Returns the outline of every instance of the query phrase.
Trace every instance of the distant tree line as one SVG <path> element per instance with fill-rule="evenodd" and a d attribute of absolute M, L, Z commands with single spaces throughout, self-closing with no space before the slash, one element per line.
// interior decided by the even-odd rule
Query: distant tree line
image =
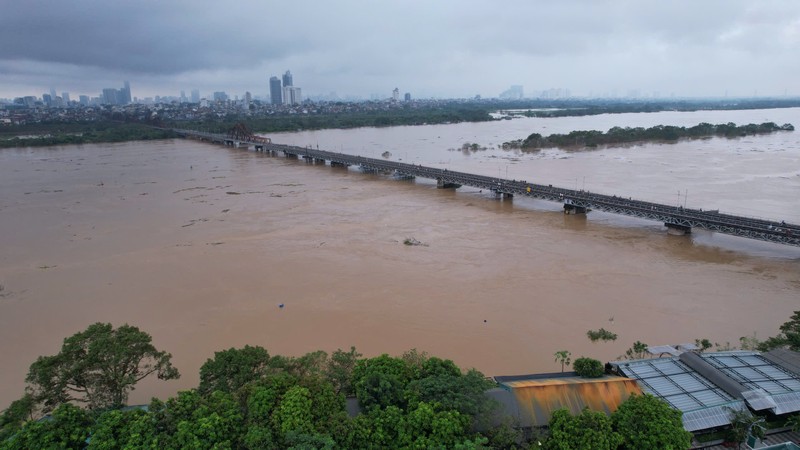
<path fill-rule="evenodd" d="M 533 133 L 523 140 L 516 140 L 503 143 L 502 147 L 508 149 L 537 150 L 544 148 L 555 147 L 563 148 L 596 147 L 602 145 L 611 145 L 647 142 L 672 142 L 686 138 L 701 138 L 715 136 L 731 138 L 751 135 L 772 133 L 779 131 L 794 131 L 794 126 L 788 123 L 780 126 L 773 122 L 767 122 L 760 124 L 751 124 L 738 126 L 734 123 L 712 125 L 708 123 L 703 123 L 690 127 L 669 126 L 661 125 L 648 128 L 638 127 L 614 127 L 605 132 L 593 130 L 583 130 L 573 131 L 567 134 L 552 134 L 545 137 L 538 133 Z"/>
<path fill-rule="evenodd" d="M 154 140 L 176 138 L 176 134 L 170 130 L 154 128 L 145 124 L 108 122 L 62 124 L 36 124 L 17 128 L 13 130 L 16 136 L 8 136 L 11 130 L 0 132 L 0 148 L 25 147 L 35 147 L 61 145 L 73 145 L 109 142 L 122 142 L 138 140 Z M 19 138 L 19 134 L 29 134 L 36 137 Z"/>

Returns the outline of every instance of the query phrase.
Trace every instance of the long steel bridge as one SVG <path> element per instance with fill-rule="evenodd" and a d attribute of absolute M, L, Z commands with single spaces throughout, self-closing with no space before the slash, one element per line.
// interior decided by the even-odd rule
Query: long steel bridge
<path fill-rule="evenodd" d="M 795 246 L 800 246 L 800 225 L 777 221 L 725 214 L 712 210 L 693 209 L 589 192 L 527 182 L 473 174 L 425 166 L 287 145 L 274 144 L 267 138 L 260 137 L 241 129 L 234 128 L 229 134 L 219 134 L 189 130 L 173 129 L 179 136 L 243 148 L 253 148 L 258 151 L 283 154 L 288 157 L 303 158 L 310 162 L 327 163 L 335 167 L 357 166 L 364 172 L 383 173 L 402 178 L 420 177 L 435 180 L 439 188 L 457 188 L 461 186 L 469 186 L 494 192 L 497 197 L 511 198 L 515 196 L 522 196 L 562 203 L 566 214 L 584 214 L 591 210 L 596 210 L 662 222 L 672 234 L 685 234 L 696 228 L 753 239 Z"/>

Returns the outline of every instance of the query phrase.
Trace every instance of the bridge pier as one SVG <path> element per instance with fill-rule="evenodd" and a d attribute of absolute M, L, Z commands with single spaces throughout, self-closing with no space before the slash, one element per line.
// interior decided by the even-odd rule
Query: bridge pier
<path fill-rule="evenodd" d="M 262 145 L 255 145 L 255 151 L 258 152 L 263 152 L 264 150 L 264 146 Z"/>
<path fill-rule="evenodd" d="M 505 192 L 499 191 L 494 191 L 493 190 L 495 199 L 499 199 L 512 200 L 514 196 L 512 193 Z"/>
<path fill-rule="evenodd" d="M 410 174 L 409 174 L 396 171 L 393 175 L 394 178 L 400 180 L 411 180 L 415 179 L 415 176 Z"/>
<path fill-rule="evenodd" d="M 690 226 L 668 223 L 664 223 L 667 229 L 667 233 L 671 235 L 682 236 L 686 235 L 691 233 L 691 228 Z"/>
<path fill-rule="evenodd" d="M 341 167 L 345 168 L 349 166 L 348 164 L 343 163 L 339 162 L 331 161 L 330 165 L 332 166 L 330 167 Z"/>
<path fill-rule="evenodd" d="M 326 160 L 324 159 L 319 158 L 315 158 L 314 161 L 315 164 L 325 164 Z"/>
<path fill-rule="evenodd" d="M 441 178 L 437 178 L 437 188 L 442 189 L 446 189 L 451 188 L 455 189 L 461 187 L 461 185 L 460 184 L 447 181 Z"/>
<path fill-rule="evenodd" d="M 298 157 L 298 155 L 293 153 L 288 153 L 284 151 L 284 153 L 285 157 L 290 158 L 297 159 Z"/>
<path fill-rule="evenodd" d="M 588 208 L 574 205 L 569 203 L 565 203 L 564 206 L 564 214 L 571 215 L 586 214 L 589 210 Z"/>

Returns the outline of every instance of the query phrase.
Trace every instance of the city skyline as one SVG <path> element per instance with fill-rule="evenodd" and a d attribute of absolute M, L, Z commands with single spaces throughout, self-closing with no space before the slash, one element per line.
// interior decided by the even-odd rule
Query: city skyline
<path fill-rule="evenodd" d="M 390 98 L 395 86 L 417 98 L 498 97 L 512 86 L 523 86 L 526 96 L 559 91 L 580 97 L 735 97 L 800 95 L 800 57 L 800 3 L 792 0 L 690 2 L 571 1 L 559 2 L 512 1 L 501 4 L 473 1 L 363 3 L 356 0 L 302 4 L 303 24 L 268 22 L 265 18 L 290 16 L 299 6 L 243 0 L 224 7 L 212 1 L 127 3 L 80 0 L 72 2 L 26 2 L 0 16 L 0 39 L 11 44 L 0 48 L 0 98 L 42 96 L 52 89 L 71 93 L 73 101 L 78 95 L 99 96 L 103 89 L 129 79 L 135 97 L 178 96 L 181 91 L 224 92 L 265 98 L 269 93 L 269 75 L 278 74 L 279 81 L 289 67 L 302 80 L 303 98 L 334 94 L 340 98 Z"/>

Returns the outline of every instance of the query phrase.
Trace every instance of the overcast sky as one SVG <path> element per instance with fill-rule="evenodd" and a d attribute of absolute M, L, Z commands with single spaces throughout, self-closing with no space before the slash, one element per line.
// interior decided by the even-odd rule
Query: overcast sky
<path fill-rule="evenodd" d="M 580 96 L 626 95 L 637 90 L 641 95 L 682 96 L 800 96 L 800 0 L 515 0 L 505 1 L 437 0 L 281 0 L 0 0 L 0 98 L 68 91 L 74 100 L 80 93 L 96 97 L 104 87 L 121 88 L 124 80 L 130 80 L 133 96 L 176 95 L 197 88 L 204 97 L 215 91 L 225 91 L 232 97 L 248 91 L 259 97 L 268 94 L 268 78 L 290 69 L 304 96 L 336 92 L 337 96 L 389 97 L 394 87 L 417 98 L 495 97 L 512 85 L 524 85 L 525 96 L 535 96 L 545 89 L 560 88 Z"/>

